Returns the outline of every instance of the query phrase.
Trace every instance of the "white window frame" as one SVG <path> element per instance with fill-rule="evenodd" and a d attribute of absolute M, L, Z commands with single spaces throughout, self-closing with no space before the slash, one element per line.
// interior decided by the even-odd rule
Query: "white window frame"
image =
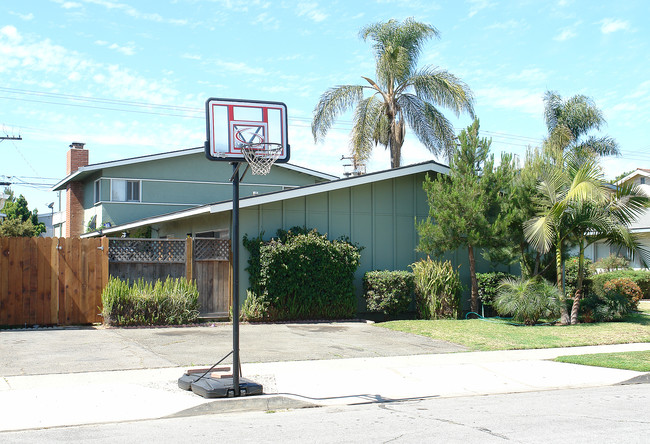
<path fill-rule="evenodd" d="M 99 179 L 94 182 L 94 204 L 96 204 L 100 203 L 101 199 L 101 179 Z"/>
<path fill-rule="evenodd" d="M 141 194 L 141 180 L 133 179 L 111 179 L 111 193 L 110 198 L 111 202 L 141 202 L 142 199 Z M 129 184 L 137 185 L 137 199 L 133 197 L 133 192 L 131 189 L 131 196 L 129 196 Z M 119 186 L 123 186 L 125 188 L 122 190 L 118 190 L 123 192 L 124 199 L 116 198 L 116 193 L 118 184 L 119 182 Z"/>

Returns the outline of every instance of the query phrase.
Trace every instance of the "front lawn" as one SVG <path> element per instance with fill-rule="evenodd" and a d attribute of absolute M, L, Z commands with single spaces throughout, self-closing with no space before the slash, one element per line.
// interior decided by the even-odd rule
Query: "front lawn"
<path fill-rule="evenodd" d="M 604 367 L 645 372 L 650 372 L 650 351 L 638 351 L 636 352 L 606 353 L 583 355 L 565 356 L 561 356 L 555 359 L 555 361 L 569 363 L 593 366 Z"/>
<path fill-rule="evenodd" d="M 424 320 L 406 321 L 394 321 L 376 324 L 381 327 L 430 337 L 463 345 L 473 350 L 485 351 L 492 350 L 525 349 L 564 347 L 644 342 L 650 342 L 650 302 L 644 300 L 640 305 L 640 311 L 632 314 L 623 322 L 580 324 L 572 326 L 537 326 L 533 327 L 515 326 L 500 322 L 492 322 L 485 320 L 444 320 L 428 321 Z"/>

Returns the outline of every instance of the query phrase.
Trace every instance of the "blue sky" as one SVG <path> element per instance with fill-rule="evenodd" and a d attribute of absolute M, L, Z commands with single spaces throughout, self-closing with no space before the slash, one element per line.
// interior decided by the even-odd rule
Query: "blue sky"
<path fill-rule="evenodd" d="M 65 155 L 72 141 L 86 142 L 92 163 L 203 145 L 205 138 L 205 99 L 217 97 L 283 101 L 288 106 L 292 163 L 342 176 L 341 156 L 347 154 L 351 115 L 343 115 L 323 143 L 314 144 L 310 128 L 313 110 L 321 94 L 330 86 L 362 83 L 361 75 L 374 77 L 374 61 L 370 45 L 359 38 L 359 28 L 380 21 L 410 17 L 437 27 L 442 38 L 427 42 L 418 64 L 442 67 L 462 78 L 474 91 L 476 115 L 480 118 L 482 136 L 493 137 L 492 151 L 498 156 L 501 151 L 523 154 L 528 145 L 538 146 L 545 135 L 542 98 L 545 91 L 554 90 L 566 98 L 578 93 L 590 96 L 603 111 L 609 125 L 600 132 L 618 140 L 623 156 L 603 161 L 608 178 L 638 167 L 650 168 L 648 125 L 650 118 L 650 34 L 647 24 L 650 1 L 508 1 L 486 0 L 450 1 L 388 0 L 366 1 L 163 0 L 157 1 L 113 0 L 2 0 L 4 23 L 0 23 L 0 121 L 6 135 L 20 135 L 23 140 L 0 142 L 0 179 L 16 183 L 11 187 L 41 213 L 48 213 L 47 203 L 57 200 L 44 184 L 52 184 L 65 176 Z M 408 137 L 403 150 L 403 165 L 435 158 L 412 137 Z M 378 147 L 368 166 L 369 172 L 390 168 L 389 153 Z M 471 123 L 469 117 L 446 113 L 458 131 Z"/>

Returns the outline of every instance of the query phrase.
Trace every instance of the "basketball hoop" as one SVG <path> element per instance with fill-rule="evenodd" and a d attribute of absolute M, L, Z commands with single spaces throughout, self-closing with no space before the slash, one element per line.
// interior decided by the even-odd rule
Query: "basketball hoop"
<path fill-rule="evenodd" d="M 283 146 L 279 143 L 259 142 L 257 143 L 243 143 L 241 146 L 241 151 L 250 167 L 253 175 L 267 175 L 270 171 L 272 165 L 279 157 L 282 154 Z"/>

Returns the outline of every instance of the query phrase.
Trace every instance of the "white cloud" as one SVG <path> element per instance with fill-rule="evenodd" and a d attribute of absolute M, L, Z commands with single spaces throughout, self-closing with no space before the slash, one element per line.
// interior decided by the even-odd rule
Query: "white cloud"
<path fill-rule="evenodd" d="M 314 3 L 299 3 L 296 7 L 298 16 L 306 16 L 310 19 L 315 22 L 322 22 L 329 16 L 320 9 L 318 3 L 312 2 Z"/>
<path fill-rule="evenodd" d="M 479 12 L 484 9 L 488 8 L 494 5 L 494 3 L 493 3 L 488 0 L 467 0 L 470 5 L 470 10 L 468 16 L 470 18 L 474 16 Z"/>
<path fill-rule="evenodd" d="M 1 28 L 0 29 L 0 36 L 4 36 L 8 38 L 11 42 L 12 43 L 19 43 L 22 39 L 22 38 L 18 33 L 17 28 L 13 27 L 15 26 L 8 25 Z"/>
<path fill-rule="evenodd" d="M 529 27 L 526 21 L 522 19 L 523 20 L 511 20 L 513 19 L 503 22 L 498 22 L 486 27 L 486 29 L 495 29 L 508 30 L 521 29 L 525 29 Z"/>
<path fill-rule="evenodd" d="M 511 74 L 506 77 L 510 80 L 522 81 L 528 83 L 539 83 L 543 82 L 548 78 L 547 74 L 542 71 L 538 68 L 534 68 L 530 69 L 525 69 L 516 74 Z"/>
<path fill-rule="evenodd" d="M 630 30 L 629 22 L 617 19 L 606 18 L 599 22 L 601 25 L 601 32 L 604 34 L 609 34 L 617 31 L 624 30 Z"/>
<path fill-rule="evenodd" d="M 185 53 L 186 54 L 182 54 L 181 57 L 187 59 L 191 60 L 195 60 L 199 61 L 203 58 L 200 56 L 202 55 Z"/>
<path fill-rule="evenodd" d="M 119 52 L 125 55 L 129 55 L 130 56 L 135 54 L 135 48 L 133 43 L 129 42 L 127 46 L 122 46 L 115 43 L 110 44 L 107 42 L 102 40 L 98 40 L 94 43 L 100 46 L 105 46 L 109 49 Z"/>
<path fill-rule="evenodd" d="M 257 17 L 253 20 L 252 24 L 255 25 L 261 26 L 265 29 L 269 29 L 276 30 L 280 28 L 280 21 L 266 12 L 264 12 L 257 15 Z"/>
<path fill-rule="evenodd" d="M 518 89 L 493 86 L 495 87 L 484 88 L 476 90 L 477 103 L 481 107 L 489 107 L 505 109 L 515 112 L 523 112 L 539 118 L 543 115 L 543 105 L 542 94 L 535 90 Z"/>
<path fill-rule="evenodd" d="M 19 13 L 12 11 L 10 11 L 9 14 L 16 16 L 23 20 L 28 21 L 29 21 L 33 20 L 34 16 L 32 13 L 24 14 Z"/>
<path fill-rule="evenodd" d="M 575 31 L 569 28 L 566 28 L 559 33 L 561 34 L 559 34 L 554 37 L 554 40 L 559 41 L 564 41 L 572 38 L 576 36 L 577 34 Z"/>

